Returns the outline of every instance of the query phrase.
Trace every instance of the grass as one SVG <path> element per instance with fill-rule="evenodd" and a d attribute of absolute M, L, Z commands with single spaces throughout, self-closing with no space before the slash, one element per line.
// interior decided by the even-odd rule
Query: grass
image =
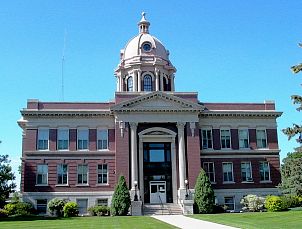
<path fill-rule="evenodd" d="M 302 228 L 302 211 L 286 211 L 284 212 L 268 212 L 246 213 L 234 213 L 212 214 L 196 214 L 190 217 L 202 220 L 209 221 L 222 224 L 236 227 L 245 229 L 246 228 L 251 229 L 255 228 L 259 229 L 263 228 L 275 229 L 280 228 L 284 229 L 289 228 Z"/>
<path fill-rule="evenodd" d="M 112 228 L 116 229 L 117 228 L 150 229 L 154 228 L 155 229 L 175 228 L 175 227 L 150 217 L 146 216 L 123 216 L 121 217 L 84 217 L 62 218 L 51 218 L 35 217 L 14 219 L 14 218 L 3 219 L 0 222 L 0 228 L 4 228 L 7 229 L 11 228 L 15 229 L 28 228 L 33 229 L 37 228 L 54 229 L 60 228 L 69 229 L 83 228 L 87 229 L 91 228 L 101 228 L 108 229 Z"/>

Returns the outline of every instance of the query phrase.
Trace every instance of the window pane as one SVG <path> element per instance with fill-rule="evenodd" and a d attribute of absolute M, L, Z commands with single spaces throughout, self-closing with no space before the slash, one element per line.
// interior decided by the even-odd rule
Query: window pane
<path fill-rule="evenodd" d="M 143 80 L 144 86 L 144 91 L 152 91 L 152 79 L 150 75 L 145 75 L 144 78 L 144 82 Z"/>

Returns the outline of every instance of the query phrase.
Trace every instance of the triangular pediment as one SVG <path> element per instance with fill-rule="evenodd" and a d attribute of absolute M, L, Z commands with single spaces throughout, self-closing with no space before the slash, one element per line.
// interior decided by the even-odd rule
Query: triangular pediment
<path fill-rule="evenodd" d="M 170 94 L 163 92 L 153 92 L 147 94 L 136 97 L 118 104 L 110 108 L 111 111 L 116 112 L 147 112 L 145 111 L 152 112 L 199 112 L 204 110 L 204 106 L 200 105 Z"/>

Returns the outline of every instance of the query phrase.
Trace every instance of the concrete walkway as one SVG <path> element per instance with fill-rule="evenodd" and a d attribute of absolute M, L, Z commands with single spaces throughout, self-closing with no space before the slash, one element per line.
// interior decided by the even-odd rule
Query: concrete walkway
<path fill-rule="evenodd" d="M 206 229 L 236 229 L 233 227 L 227 226 L 219 224 L 201 220 L 196 219 L 184 216 L 185 215 L 154 215 L 150 217 L 152 217 L 159 220 L 180 228 L 185 229 L 197 229 L 201 228 Z"/>

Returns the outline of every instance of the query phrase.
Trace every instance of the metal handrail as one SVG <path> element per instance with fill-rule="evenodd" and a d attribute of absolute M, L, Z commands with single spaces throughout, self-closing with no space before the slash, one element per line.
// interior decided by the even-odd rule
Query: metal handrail
<path fill-rule="evenodd" d="M 161 206 L 162 216 L 163 214 L 163 207 L 164 209 L 163 203 L 160 196 L 159 192 L 157 192 L 160 202 Z"/>

